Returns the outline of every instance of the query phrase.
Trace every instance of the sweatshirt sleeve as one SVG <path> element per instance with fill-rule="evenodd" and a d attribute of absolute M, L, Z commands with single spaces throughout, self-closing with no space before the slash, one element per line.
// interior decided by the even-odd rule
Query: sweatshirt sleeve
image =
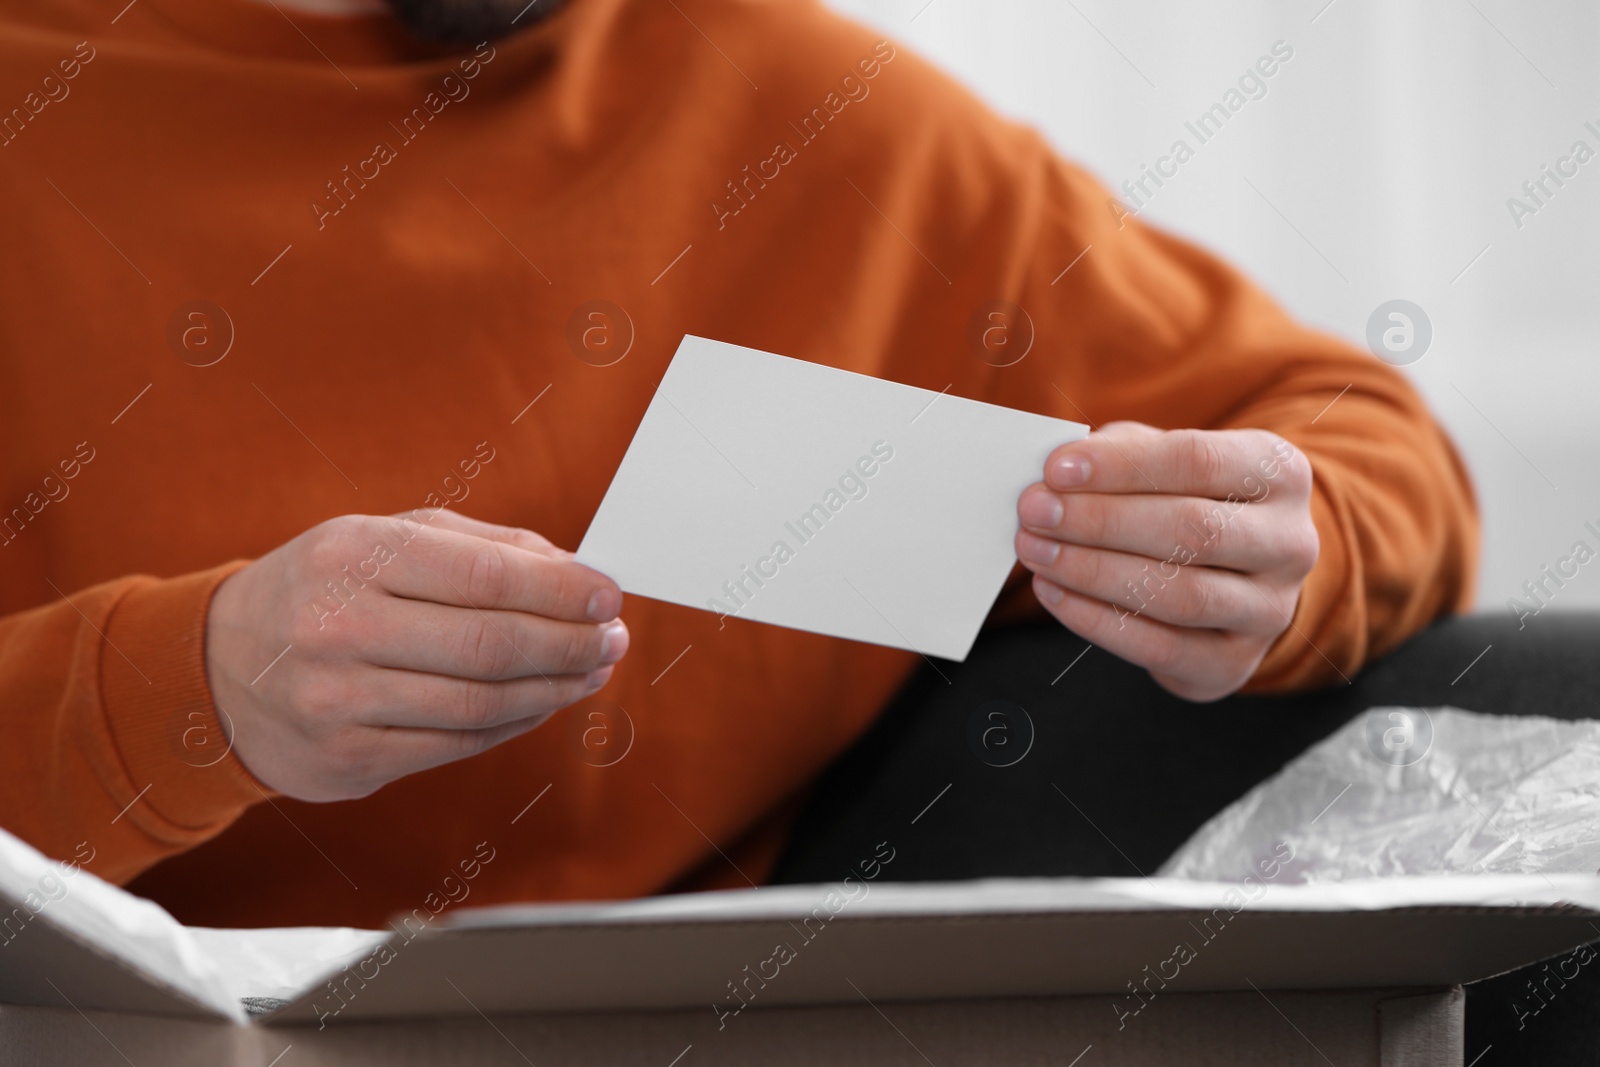
<path fill-rule="evenodd" d="M 0 618 L 0 715 L 6 744 L 0 746 L 0 823 L 53 858 L 75 856 L 103 879 L 122 884 L 158 861 L 217 834 L 264 793 L 230 750 L 231 727 L 218 715 L 206 679 L 204 645 L 207 606 L 218 584 L 243 563 L 169 579 L 129 577 L 66 594 L 52 603 Z"/>
<path fill-rule="evenodd" d="M 1247 691 L 1289 691 L 1340 682 L 1442 614 L 1465 609 L 1472 601 L 1478 539 L 1475 498 L 1460 457 L 1415 390 L 1398 371 L 1365 351 L 1292 322 L 1263 292 L 1216 258 L 1127 214 L 1095 180 L 1042 149 L 1015 208 L 1020 253 L 1006 287 L 1033 320 L 1033 347 L 1019 363 L 993 372 L 990 399 L 1091 424 L 1133 419 L 1162 428 L 1259 428 L 1278 433 L 1304 452 L 1314 468 L 1313 516 L 1320 538 L 1320 557 L 1304 587 L 1294 617 L 1247 687 Z"/>

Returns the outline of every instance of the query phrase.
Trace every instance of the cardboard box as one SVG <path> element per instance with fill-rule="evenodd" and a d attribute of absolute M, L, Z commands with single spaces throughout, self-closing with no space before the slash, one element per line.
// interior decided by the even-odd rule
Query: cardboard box
<path fill-rule="evenodd" d="M 1426 1067 L 1463 1064 L 1461 985 L 1570 950 L 1599 937 L 1600 878 L 1505 875 L 1250 889 L 1161 879 L 1029 880 L 917 885 L 864 882 L 691 895 L 612 904 L 463 909 L 428 919 L 398 917 L 388 935 L 329 931 L 204 933 L 116 912 L 118 891 L 97 883 L 33 906 L 7 881 L 5 910 L 29 912 L 0 945 L 0 1063 L 30 1064 L 297 1067 L 330 1064 L 602 1064 L 689 1067 L 711 1064 L 938 1064 L 1159 1065 L 1185 1063 Z M 252 980 L 249 959 L 301 960 L 320 940 L 343 938 L 344 958 L 248 1019 L 237 1002 Z"/>

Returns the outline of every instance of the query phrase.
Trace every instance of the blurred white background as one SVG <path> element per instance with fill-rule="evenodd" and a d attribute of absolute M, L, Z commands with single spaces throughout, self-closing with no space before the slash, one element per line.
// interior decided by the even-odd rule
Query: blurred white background
<path fill-rule="evenodd" d="M 1486 526 L 1478 609 L 1495 612 L 1581 538 L 1600 548 L 1581 522 L 1600 522 L 1600 362 L 1595 359 L 1600 318 L 1600 138 L 1583 124 L 1600 125 L 1600 5 L 1571 0 L 1519 4 L 1510 0 L 1334 0 L 1173 2 L 1148 0 L 828 0 L 837 9 L 886 31 L 947 70 L 1003 113 L 1027 122 L 1114 188 L 1169 151 L 1174 139 L 1197 140 L 1184 129 L 1280 39 L 1293 47 L 1293 58 L 1153 197 L 1142 217 L 1197 240 L 1241 266 L 1303 320 L 1362 344 L 1371 312 L 1388 299 L 1405 298 L 1421 306 L 1433 322 L 1433 343 L 1423 358 L 1405 369 L 1461 446 L 1477 485 Z M 1597 154 L 1518 227 L 1506 204 L 1562 157 L 1581 139 Z M 1584 568 L 1558 592 L 1551 609 L 1600 606 L 1600 566 Z"/>

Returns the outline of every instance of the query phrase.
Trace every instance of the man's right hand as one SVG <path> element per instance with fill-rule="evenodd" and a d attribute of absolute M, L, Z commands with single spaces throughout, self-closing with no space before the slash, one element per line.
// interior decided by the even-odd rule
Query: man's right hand
<path fill-rule="evenodd" d="M 447 511 L 418 510 L 415 518 L 343 516 L 317 526 L 224 580 L 213 598 L 207 621 L 206 665 L 214 700 L 232 725 L 234 753 L 258 780 L 284 795 L 308 801 L 331 801 L 365 796 L 396 778 L 478 753 L 538 726 L 554 712 L 601 689 L 629 645 L 617 584 L 530 531 L 487 524 Z"/>

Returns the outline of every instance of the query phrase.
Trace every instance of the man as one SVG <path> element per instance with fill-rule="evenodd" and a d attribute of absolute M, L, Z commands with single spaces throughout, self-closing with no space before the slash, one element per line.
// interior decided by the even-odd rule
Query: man
<path fill-rule="evenodd" d="M 92 848 L 91 871 L 147 894 L 193 924 L 367 924 L 440 898 L 442 880 L 473 863 L 472 902 L 624 896 L 761 881 L 811 781 L 865 731 L 919 661 L 908 654 L 622 597 L 613 582 L 570 559 L 679 338 L 689 332 L 1094 425 L 1097 435 L 1056 451 L 1019 502 L 1018 571 L 995 618 L 1050 617 L 1191 701 L 1334 684 L 1443 613 L 1468 604 L 1477 539 L 1470 488 L 1452 448 L 1404 380 L 1365 353 L 1296 326 L 1229 267 L 1121 212 L 1096 183 L 904 50 L 807 2 L 568 0 L 566 4 L 371 0 L 14 0 L 0 25 L 5 460 L 0 582 L 0 821 L 53 856 Z"/>

